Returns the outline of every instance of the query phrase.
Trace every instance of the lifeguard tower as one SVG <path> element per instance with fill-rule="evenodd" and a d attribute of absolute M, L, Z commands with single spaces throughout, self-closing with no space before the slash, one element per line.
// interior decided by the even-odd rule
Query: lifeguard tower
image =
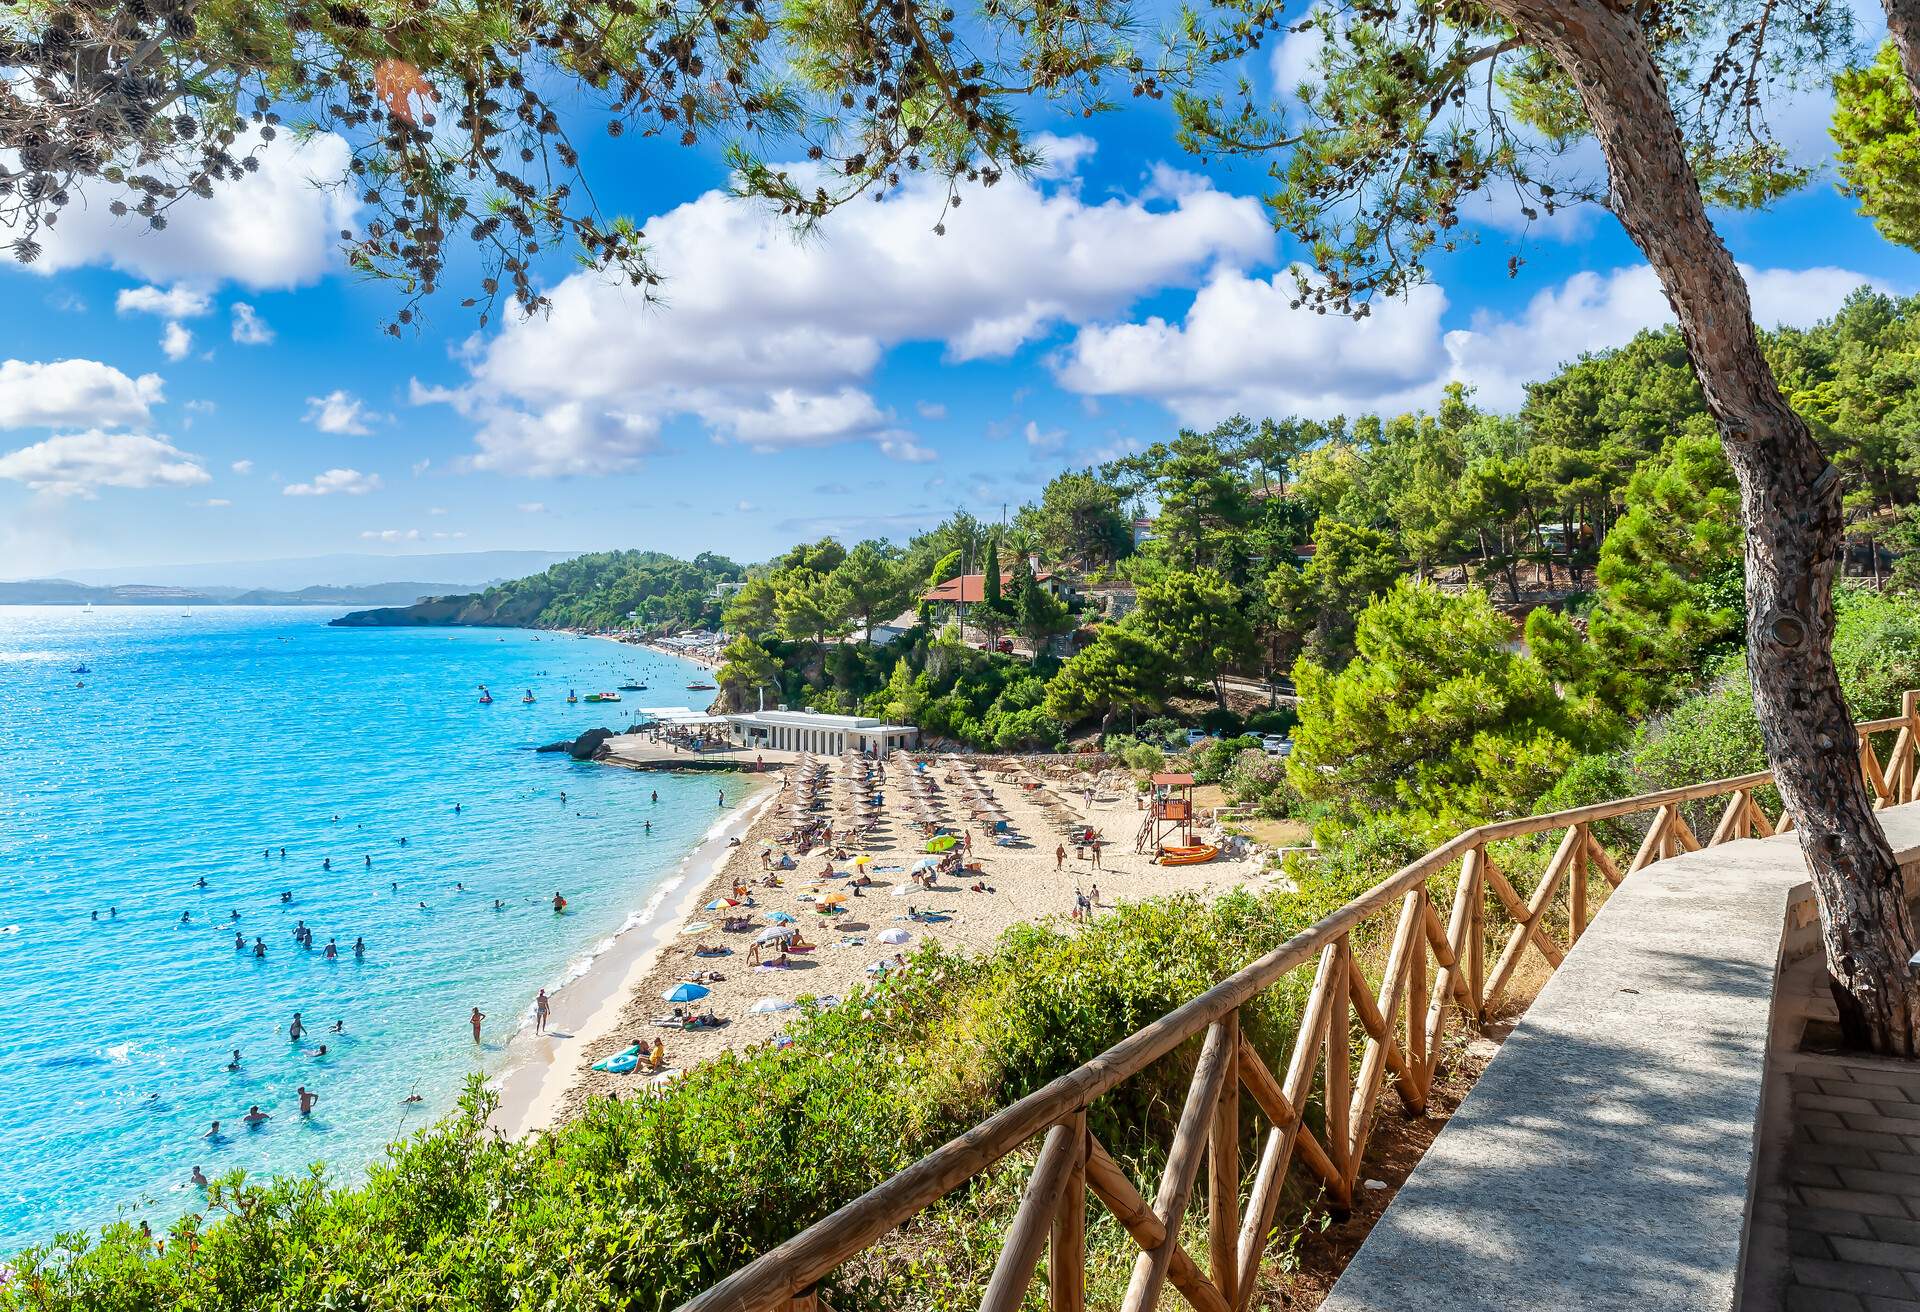
<path fill-rule="evenodd" d="M 1177 833 L 1180 837 L 1179 847 L 1193 844 L 1194 798 L 1195 779 L 1191 774 L 1157 773 L 1151 777 L 1152 792 L 1145 819 L 1137 837 L 1136 852 L 1158 852 L 1169 837 Z"/>

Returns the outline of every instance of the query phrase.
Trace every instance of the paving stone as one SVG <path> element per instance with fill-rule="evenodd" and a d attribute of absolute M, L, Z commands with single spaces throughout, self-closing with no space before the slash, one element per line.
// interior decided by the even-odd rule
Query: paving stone
<path fill-rule="evenodd" d="M 1836 1255 L 1843 1260 L 1872 1265 L 1890 1267 L 1903 1271 L 1920 1273 L 1920 1246 L 1842 1236 L 1838 1236 L 1831 1241 Z"/>
<path fill-rule="evenodd" d="M 1873 1104 L 1881 1115 L 1892 1118 L 1902 1119 L 1920 1122 L 1920 1104 L 1904 1101 L 1893 1101 L 1882 1098 L 1876 1098 Z"/>
<path fill-rule="evenodd" d="M 1863 1096 L 1837 1096 L 1829 1094 L 1799 1094 L 1793 1100 L 1796 1110 L 1826 1110 L 1838 1113 L 1875 1116 L 1880 1114 L 1879 1109 L 1874 1102 Z"/>
<path fill-rule="evenodd" d="M 1920 1221 L 1908 1220 L 1884 1216 L 1863 1216 L 1858 1218 L 1873 1238 L 1895 1243 L 1920 1244 Z M 1806 1222 L 1796 1222 L 1790 1211 L 1789 1224 L 1798 1228 L 1816 1229 L 1824 1233 L 1859 1234 L 1850 1229 L 1835 1231 L 1823 1229 L 1814 1219 L 1825 1214 L 1818 1209 L 1796 1209 L 1808 1215 Z"/>
<path fill-rule="evenodd" d="M 1867 1312 L 1920 1312 L 1920 1301 L 1869 1296 L 1863 1299 Z"/>
<path fill-rule="evenodd" d="M 1784 1169 L 1785 1178 L 1797 1185 L 1831 1188 L 1846 1187 L 1838 1174 L 1836 1166 L 1814 1161 L 1794 1160 L 1787 1163 Z M 1878 1170 L 1878 1163 L 1868 1163 L 1864 1169 Z M 1847 1163 L 1848 1169 L 1863 1169 L 1856 1163 Z"/>
<path fill-rule="evenodd" d="M 1801 1186 L 1798 1191 L 1803 1202 L 1812 1207 L 1903 1218 L 1911 1218 L 1915 1216 L 1897 1195 L 1858 1188 L 1832 1190 Z"/>
<path fill-rule="evenodd" d="M 1866 1112 L 1852 1112 L 1841 1110 L 1841 1119 L 1846 1128 L 1862 1131 L 1900 1136 L 1913 1136 L 1920 1133 L 1920 1126 L 1908 1119 L 1881 1115 L 1877 1110 Z"/>
<path fill-rule="evenodd" d="M 1839 1291 L 1802 1287 L 1795 1287 L 1787 1290 L 1786 1303 L 1787 1312 L 1864 1312 L 1865 1304 L 1853 1294 Z"/>
<path fill-rule="evenodd" d="M 1795 1257 L 1791 1262 L 1791 1269 L 1795 1279 L 1803 1285 L 1824 1289 L 1844 1290 L 1860 1294 L 1876 1294 L 1889 1297 L 1909 1297 L 1913 1291 L 1900 1272 L 1894 1268 L 1868 1265 L 1847 1261 L 1825 1261 Z"/>
<path fill-rule="evenodd" d="M 1875 1151 L 1900 1153 L 1910 1150 L 1902 1135 L 1860 1130 L 1843 1125 L 1838 1127 L 1821 1126 L 1801 1127 L 1812 1142 L 1839 1146 L 1854 1147 Z"/>
<path fill-rule="evenodd" d="M 1905 1197 L 1912 1196 L 1920 1199 L 1920 1177 L 1891 1172 L 1848 1167 L 1835 1168 L 1847 1190 L 1871 1191 Z"/>
<path fill-rule="evenodd" d="M 1920 1175 L 1920 1154 L 1906 1153 L 1873 1153 L 1872 1156 L 1876 1159 L 1874 1165 L 1876 1169 L 1910 1175 Z M 1837 1165 L 1844 1165 L 1850 1163 L 1829 1163 Z"/>
<path fill-rule="evenodd" d="M 1788 1155 L 1792 1162 L 1807 1162 L 1831 1165 L 1845 1165 L 1876 1169 L 1899 1170 L 1903 1168 L 1887 1164 L 1894 1161 L 1916 1160 L 1904 1154 L 1875 1154 L 1864 1149 L 1809 1143 L 1794 1143 Z"/>

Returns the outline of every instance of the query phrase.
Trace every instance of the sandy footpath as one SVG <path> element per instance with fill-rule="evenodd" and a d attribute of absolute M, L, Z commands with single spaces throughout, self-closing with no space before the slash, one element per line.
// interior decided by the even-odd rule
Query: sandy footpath
<path fill-rule="evenodd" d="M 568 1118 L 593 1096 L 642 1088 L 648 1074 L 612 1075 L 590 1070 L 591 1063 L 635 1044 L 664 1040 L 666 1069 L 680 1071 L 725 1051 L 774 1040 L 791 1016 L 751 1010 L 765 998 L 787 1003 L 805 995 L 842 998 L 867 979 L 872 964 L 932 941 L 963 951 L 985 951 L 1014 923 L 1070 917 L 1077 892 L 1096 893 L 1100 907 L 1180 891 L 1210 892 L 1266 882 L 1257 859 L 1163 868 L 1133 850 L 1142 815 L 1133 796 L 1116 787 L 1089 800 L 1077 787 L 1085 777 L 1046 780 L 974 757 L 982 786 L 1006 816 L 1018 846 L 993 844 L 956 758 L 933 757 L 924 774 L 934 782 L 932 804 L 957 832 L 970 832 L 981 875 L 940 877 L 929 890 L 907 876 L 924 854 L 924 840 L 907 785 L 912 766 L 899 757 L 886 763 L 880 825 L 831 867 L 845 874 L 855 869 L 851 857 L 865 853 L 873 885 L 856 897 L 847 878 L 822 878 L 827 855 L 817 848 L 803 858 L 788 840 L 801 767 L 790 769 L 687 860 L 687 877 L 625 952 L 618 971 L 601 971 L 598 984 L 556 995 L 552 1037 L 528 1042 L 524 1059 L 502 1080 L 503 1106 L 495 1121 L 509 1133 L 527 1133 Z M 661 996 L 690 974 L 716 970 L 723 976 L 692 1009 L 710 1009 L 727 1023 L 716 1030 L 682 1031 L 653 1024 L 673 1009 Z M 793 916 L 812 951 L 791 953 L 789 968 L 748 966 L 750 948 L 775 912 Z M 748 886 L 751 901 L 731 914 L 751 917 L 751 929 L 727 933 L 708 904 L 733 892 L 736 883 Z M 1097 869 L 1065 836 L 1069 824 L 1090 824 L 1107 841 Z M 764 887 L 762 852 L 793 852 L 798 869 L 775 872 L 782 886 Z M 822 915 L 813 898 L 834 891 L 849 895 L 840 914 Z M 837 758 L 816 758 L 837 785 L 848 766 Z M 729 948 L 729 956 L 695 957 L 695 946 Z M 888 930 L 905 932 L 903 944 L 880 940 Z M 1067 857 L 1057 869 L 1055 851 L 1064 841 Z M 994 891 L 969 890 L 977 877 Z"/>

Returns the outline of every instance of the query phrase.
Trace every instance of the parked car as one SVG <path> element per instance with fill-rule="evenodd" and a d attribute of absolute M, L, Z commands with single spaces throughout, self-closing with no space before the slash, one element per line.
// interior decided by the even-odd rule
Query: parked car
<path fill-rule="evenodd" d="M 1261 741 L 1262 748 L 1268 755 L 1284 758 L 1291 754 L 1292 746 L 1291 740 L 1283 735 L 1269 734 L 1262 736 Z"/>
<path fill-rule="evenodd" d="M 1185 741 L 1189 747 L 1196 745 L 1206 740 L 1210 735 L 1203 730 L 1196 728 L 1189 728 L 1185 734 Z"/>
<path fill-rule="evenodd" d="M 1012 654 L 1014 649 L 1012 640 L 1007 638 L 1000 638 L 996 644 L 991 645 L 987 642 L 980 642 L 977 647 L 983 651 L 997 650 L 1000 654 Z"/>

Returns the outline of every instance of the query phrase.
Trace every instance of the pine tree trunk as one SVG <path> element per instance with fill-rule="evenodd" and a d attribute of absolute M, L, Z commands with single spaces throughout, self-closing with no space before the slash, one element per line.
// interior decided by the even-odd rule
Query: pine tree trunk
<path fill-rule="evenodd" d="M 1748 657 L 1757 716 L 1779 790 L 1791 814 L 1819 896 L 1826 960 L 1843 1028 L 1849 1040 L 1879 1052 L 1910 1056 L 1920 1051 L 1912 955 L 1915 941 L 1900 874 L 1859 772 L 1857 739 L 1831 657 L 1833 575 L 1842 532 L 1841 479 L 1782 396 L 1759 347 L 1743 277 L 1709 221 L 1665 88 L 1631 7 L 1616 8 L 1602 0 L 1492 0 L 1492 6 L 1558 63 L 1576 84 L 1608 163 L 1611 208 L 1653 266 L 1669 299 L 1740 489 L 1745 543 Z"/>
<path fill-rule="evenodd" d="M 1920 0 L 1883 0 L 1890 35 L 1895 45 L 1917 109 L 1920 109 Z"/>

